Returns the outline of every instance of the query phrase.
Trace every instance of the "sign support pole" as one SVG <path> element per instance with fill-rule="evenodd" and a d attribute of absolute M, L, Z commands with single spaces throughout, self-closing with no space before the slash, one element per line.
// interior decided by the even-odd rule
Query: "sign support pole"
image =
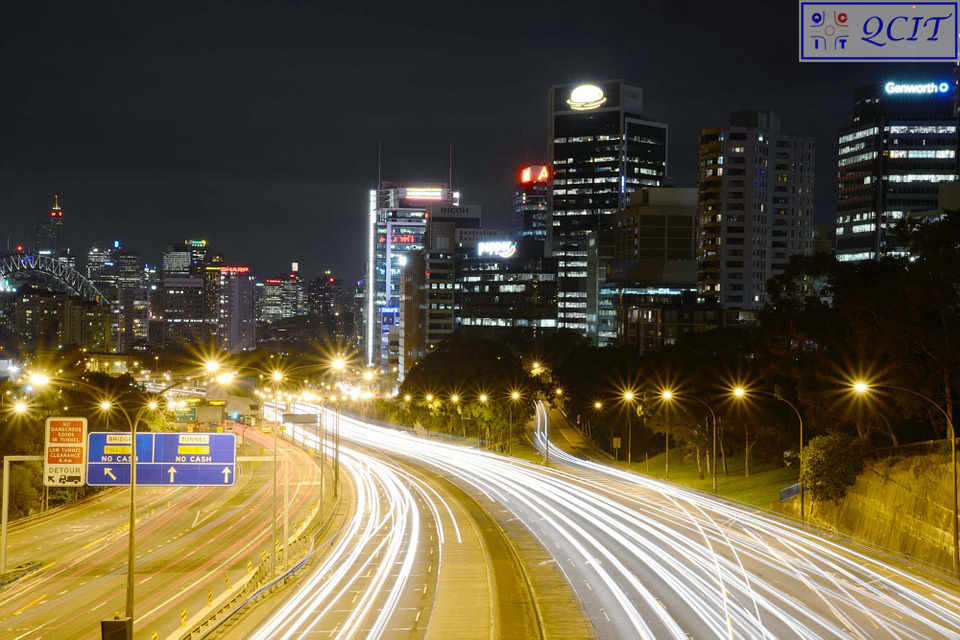
<path fill-rule="evenodd" d="M 289 465 L 286 457 L 283 462 L 284 488 L 284 518 L 283 533 L 284 537 L 283 548 L 283 558 L 284 572 L 289 568 L 288 562 L 289 532 Z"/>
<path fill-rule="evenodd" d="M 2 531 L 0 543 L 0 574 L 6 573 L 7 555 L 7 536 L 9 513 L 9 488 L 10 462 L 42 461 L 45 457 L 34 455 L 12 455 L 3 457 L 2 507 Z"/>

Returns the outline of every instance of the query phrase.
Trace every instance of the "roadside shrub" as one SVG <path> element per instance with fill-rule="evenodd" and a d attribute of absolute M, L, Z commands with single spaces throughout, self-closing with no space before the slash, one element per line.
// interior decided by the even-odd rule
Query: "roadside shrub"
<path fill-rule="evenodd" d="M 818 500 L 839 501 L 863 470 L 866 462 L 870 455 L 870 447 L 862 440 L 840 432 L 813 438 L 804 449 L 801 479 L 806 489 Z"/>

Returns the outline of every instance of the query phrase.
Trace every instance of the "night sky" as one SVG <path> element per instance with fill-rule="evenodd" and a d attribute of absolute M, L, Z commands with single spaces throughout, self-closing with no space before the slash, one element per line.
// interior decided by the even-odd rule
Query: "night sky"
<path fill-rule="evenodd" d="M 950 67 L 936 64 L 798 63 L 796 2 L 695 2 L 377 3 L 235 2 L 131 3 L 7 1 L 0 11 L 0 242 L 31 242 L 33 223 L 45 218 L 55 192 L 61 195 L 68 245 L 81 254 L 97 239 L 117 240 L 155 262 L 164 242 L 204 237 L 233 264 L 249 264 L 262 277 L 285 270 L 294 259 L 309 278 L 327 267 L 351 280 L 361 275 L 367 195 L 377 178 L 377 143 L 382 143 L 383 178 L 398 180 L 447 180 L 449 143 L 454 145 L 454 184 L 467 204 L 481 204 L 486 225 L 508 225 L 512 188 L 520 166 L 546 159 L 546 91 L 551 84 L 622 77 L 643 88 L 646 113 L 670 124 L 669 172 L 677 186 L 694 186 L 698 128 L 726 124 L 730 111 L 746 107 L 780 111 L 785 132 L 817 138 L 817 219 L 833 220 L 837 128 L 849 121 L 854 85 L 891 79 L 949 79 Z"/>

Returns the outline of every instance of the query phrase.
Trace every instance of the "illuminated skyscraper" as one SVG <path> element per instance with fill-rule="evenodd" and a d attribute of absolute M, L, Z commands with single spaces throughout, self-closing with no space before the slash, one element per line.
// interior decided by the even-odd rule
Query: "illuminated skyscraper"
<path fill-rule="evenodd" d="M 411 185 L 400 182 L 382 182 L 378 189 L 369 191 L 368 228 L 368 258 L 366 283 L 365 338 L 365 355 L 368 363 L 387 364 L 390 359 L 390 332 L 400 319 L 401 270 L 406 260 L 406 253 L 424 250 L 427 222 L 431 210 L 459 206 L 459 193 L 453 192 L 446 183 Z M 398 345 L 395 356 L 399 358 Z"/>
<path fill-rule="evenodd" d="M 626 85 L 623 80 L 611 80 L 588 84 L 569 84 L 550 87 L 548 103 L 548 155 L 551 164 L 552 182 L 549 191 L 549 221 L 547 232 L 549 254 L 558 259 L 558 327 L 578 331 L 599 340 L 598 295 L 608 257 L 602 253 L 603 243 L 597 237 L 598 233 L 612 232 L 612 214 L 628 205 L 630 193 L 646 186 L 661 186 L 667 171 L 667 126 L 642 116 L 642 89 Z M 591 261 L 590 250 L 596 252 Z"/>
<path fill-rule="evenodd" d="M 513 234 L 517 238 L 532 238 L 538 240 L 545 241 L 547 237 L 548 209 L 548 196 L 550 176 L 549 166 L 534 165 L 523 168 L 520 173 L 520 179 L 516 187 L 514 197 Z"/>
<path fill-rule="evenodd" d="M 912 211 L 938 209 L 938 183 L 957 181 L 958 120 L 954 105 L 956 88 L 952 78 L 944 76 L 932 81 L 928 78 L 905 84 L 891 81 L 883 85 L 860 86 L 854 91 L 854 122 L 840 130 L 838 165 L 838 191 L 836 229 L 836 254 L 839 261 L 852 261 L 877 259 L 885 255 L 904 255 L 908 248 L 891 230 Z"/>
<path fill-rule="evenodd" d="M 34 250 L 39 254 L 58 258 L 63 250 L 62 241 L 63 212 L 59 204 L 59 196 L 55 195 L 54 204 L 50 211 L 48 220 L 37 224 L 35 228 L 35 245 Z"/>

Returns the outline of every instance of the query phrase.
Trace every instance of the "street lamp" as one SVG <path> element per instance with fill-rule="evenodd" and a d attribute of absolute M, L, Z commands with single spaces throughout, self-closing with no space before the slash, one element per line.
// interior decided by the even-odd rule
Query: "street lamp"
<path fill-rule="evenodd" d="M 747 390 L 740 385 L 732 389 L 732 395 L 737 399 L 743 400 L 750 394 L 759 394 L 769 396 L 781 401 L 788 405 L 793 411 L 797 417 L 799 428 L 799 453 L 800 475 L 800 507 L 801 521 L 805 521 L 805 491 L 802 474 L 803 464 L 803 448 L 804 444 L 803 429 L 803 419 L 797 407 L 790 401 L 778 394 L 760 390 Z"/>
<path fill-rule="evenodd" d="M 513 411 L 514 405 L 521 399 L 521 395 L 519 391 L 513 390 L 510 395 L 509 414 L 508 451 L 510 456 L 512 456 L 513 426 Z"/>
<path fill-rule="evenodd" d="M 13 411 L 18 414 L 22 414 L 26 412 L 28 408 L 27 404 L 23 402 L 16 402 L 13 407 Z"/>
<path fill-rule="evenodd" d="M 717 470 L 716 459 L 717 437 L 717 422 L 716 415 L 710 405 L 703 400 L 695 396 L 689 395 L 678 395 L 672 390 L 667 389 L 661 391 L 660 395 L 662 399 L 669 402 L 682 399 L 689 399 L 697 402 L 707 409 L 712 419 L 713 434 L 712 461 L 712 488 L 714 493 L 717 494 Z"/>
<path fill-rule="evenodd" d="M 960 575 L 960 531 L 958 531 L 958 523 L 960 523 L 960 513 L 958 513 L 958 479 L 957 456 L 957 437 L 952 419 L 944 408 L 928 397 L 911 389 L 885 384 L 880 385 L 869 383 L 863 380 L 857 380 L 852 385 L 852 389 L 857 395 L 865 396 L 874 389 L 888 389 L 908 393 L 925 401 L 937 409 L 943 416 L 948 426 L 948 435 L 951 445 L 951 458 L 953 494 L 952 507 L 953 567 L 955 574 Z"/>
<path fill-rule="evenodd" d="M 630 390 L 625 390 L 622 395 L 622 399 L 627 406 L 627 432 L 628 436 L 627 451 L 627 465 L 629 470 L 632 460 L 632 416 L 635 396 L 634 392 Z"/>

